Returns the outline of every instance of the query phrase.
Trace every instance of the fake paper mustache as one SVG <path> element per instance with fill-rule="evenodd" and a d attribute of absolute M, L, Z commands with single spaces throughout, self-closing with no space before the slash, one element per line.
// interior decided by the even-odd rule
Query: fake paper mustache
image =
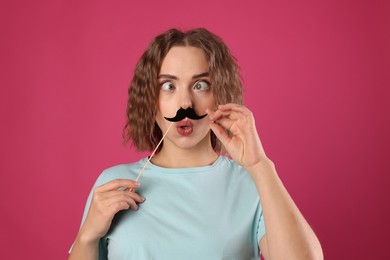
<path fill-rule="evenodd" d="M 208 115 L 206 114 L 199 116 L 196 113 L 190 106 L 189 108 L 185 109 L 181 108 L 177 111 L 176 116 L 172 118 L 164 117 L 167 120 L 171 122 L 178 122 L 184 119 L 185 118 L 193 119 L 194 120 L 198 120 L 203 118 Z"/>

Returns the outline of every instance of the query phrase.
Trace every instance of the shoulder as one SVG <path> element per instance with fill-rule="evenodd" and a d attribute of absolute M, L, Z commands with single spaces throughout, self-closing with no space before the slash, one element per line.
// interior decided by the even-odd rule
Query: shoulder
<path fill-rule="evenodd" d="M 251 187 L 255 185 L 248 171 L 243 167 L 232 159 L 225 156 L 221 156 L 221 161 L 219 167 L 219 172 L 224 175 L 232 182 L 236 184 L 247 186 Z"/>
<path fill-rule="evenodd" d="M 224 179 L 227 179 L 228 183 L 229 196 L 232 196 L 231 202 L 235 203 L 234 205 L 236 209 L 240 209 L 239 212 L 248 212 L 253 209 L 260 210 L 257 214 L 261 214 L 261 208 L 258 194 L 256 186 L 251 176 L 247 170 L 239 164 L 233 160 L 227 157 L 223 157 L 221 162 L 220 173 L 224 174 Z M 239 201 L 240 206 L 237 205 L 237 201 Z"/>

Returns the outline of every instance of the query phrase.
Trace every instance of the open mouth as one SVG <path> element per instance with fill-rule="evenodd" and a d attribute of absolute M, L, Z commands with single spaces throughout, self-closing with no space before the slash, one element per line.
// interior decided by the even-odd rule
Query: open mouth
<path fill-rule="evenodd" d="M 191 121 L 187 120 L 183 120 L 179 122 L 178 121 L 177 127 L 177 131 L 180 135 L 185 136 L 189 136 L 193 131 L 193 123 Z"/>
<path fill-rule="evenodd" d="M 186 120 L 183 120 L 177 123 L 177 127 L 181 128 L 186 129 L 190 127 L 193 127 L 193 123 L 187 119 L 188 120 L 184 119 Z"/>

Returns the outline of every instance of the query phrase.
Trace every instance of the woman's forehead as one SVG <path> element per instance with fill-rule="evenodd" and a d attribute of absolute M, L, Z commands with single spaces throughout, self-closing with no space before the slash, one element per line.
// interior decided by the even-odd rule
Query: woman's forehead
<path fill-rule="evenodd" d="M 209 65 L 205 54 L 203 50 L 197 47 L 187 46 L 175 46 L 170 49 L 167 54 L 163 60 L 160 70 L 159 75 L 163 74 L 167 75 L 180 76 L 199 75 L 197 74 L 205 73 L 209 71 Z"/>

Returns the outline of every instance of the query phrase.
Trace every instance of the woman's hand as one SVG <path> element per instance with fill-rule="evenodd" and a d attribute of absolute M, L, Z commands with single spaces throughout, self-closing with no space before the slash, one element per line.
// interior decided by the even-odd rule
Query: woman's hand
<path fill-rule="evenodd" d="M 235 104 L 228 104 L 224 105 L 220 105 L 216 111 L 207 111 L 209 117 L 212 121 L 210 125 L 211 129 L 224 146 L 232 158 L 235 161 L 247 169 L 261 162 L 269 160 L 266 156 L 256 129 L 255 122 L 252 112 L 244 106 Z"/>
<path fill-rule="evenodd" d="M 138 210 L 138 206 L 137 203 L 142 203 L 145 199 L 134 192 L 134 189 L 139 188 L 140 184 L 132 180 L 118 179 L 109 182 L 94 189 L 91 204 L 85 221 L 80 231 L 80 237 L 81 235 L 85 241 L 96 241 L 105 235 L 109 229 L 115 214 L 121 210 L 125 210 L 130 208 L 133 210 Z M 120 190 L 120 188 L 125 188 L 124 190 Z"/>

